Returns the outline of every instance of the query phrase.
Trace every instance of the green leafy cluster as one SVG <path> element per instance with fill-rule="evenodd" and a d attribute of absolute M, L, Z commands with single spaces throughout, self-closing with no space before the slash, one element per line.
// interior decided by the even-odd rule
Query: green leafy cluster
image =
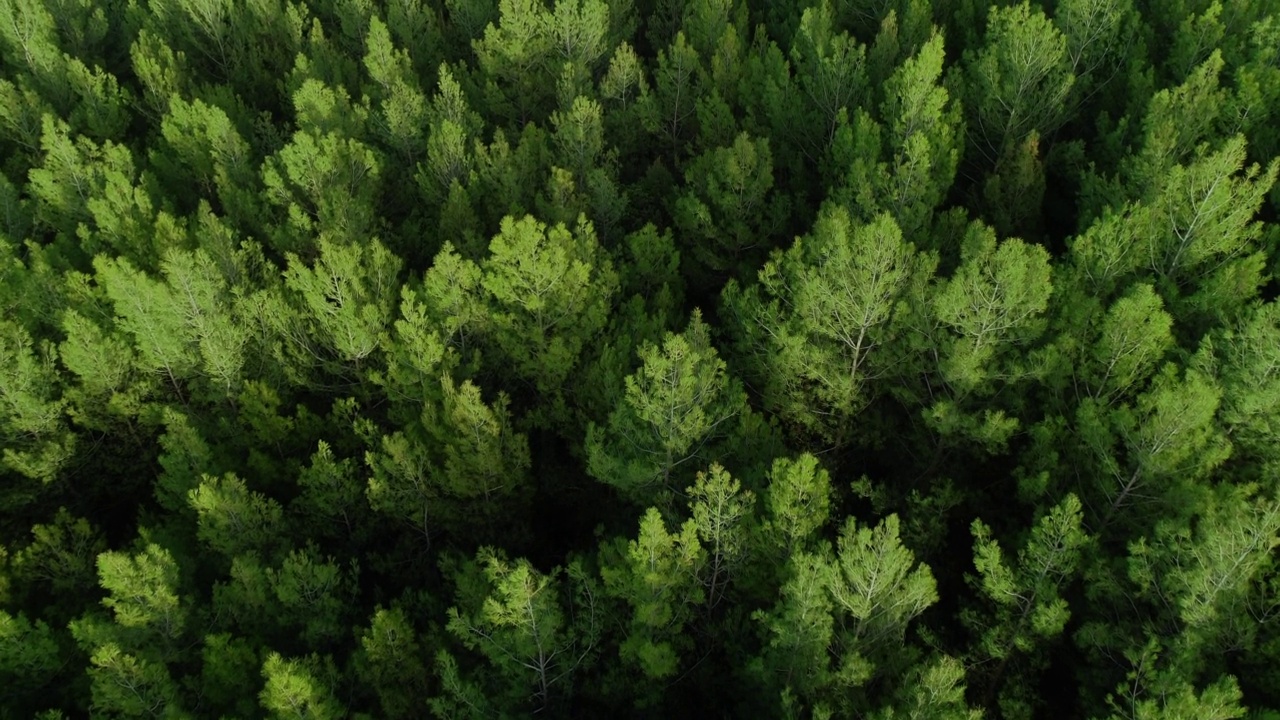
<path fill-rule="evenodd" d="M 1280 106 L 1280 1 L 1261 0 L 0 0 L 0 717 L 362 718 L 672 717 L 1203 720 L 1280 716 Z"/>

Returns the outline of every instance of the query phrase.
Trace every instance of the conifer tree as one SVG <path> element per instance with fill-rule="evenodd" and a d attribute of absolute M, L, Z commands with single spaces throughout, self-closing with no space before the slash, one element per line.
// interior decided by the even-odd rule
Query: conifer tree
<path fill-rule="evenodd" d="M 492 238 L 489 257 L 482 263 L 481 283 L 490 315 L 492 342 L 519 378 L 532 384 L 550 399 L 560 392 L 588 342 L 603 327 L 617 289 L 617 279 L 612 263 L 598 244 L 592 224 L 581 217 L 573 231 L 561 224 L 550 228 L 529 216 L 522 219 L 505 218 L 501 232 Z"/>
<path fill-rule="evenodd" d="M 535 709 L 546 708 L 573 687 L 573 674 L 591 660 L 600 633 L 595 584 L 578 565 L 570 565 L 567 572 L 558 568 L 550 574 L 539 573 L 527 560 L 510 561 L 490 548 L 481 548 L 475 559 L 483 589 L 472 604 L 449 609 L 448 630 L 468 648 L 481 654 L 488 661 L 493 677 L 488 686 L 493 693 L 522 705 L 527 701 Z M 566 592 L 561 575 L 566 574 L 572 587 Z M 573 612 L 566 612 L 566 599 Z"/>
<path fill-rule="evenodd" d="M 29 333 L 22 326 L 5 319 L 0 324 L 0 386 L 0 399 L 3 409 L 0 419 L 0 429 L 4 438 L 3 465 L 29 478 L 46 482 L 52 481 L 60 469 L 72 456 L 76 436 L 68 431 L 63 413 L 64 404 L 57 396 L 55 373 L 56 351 L 49 342 L 36 349 Z M 26 503 L 29 491 L 15 491 L 10 497 L 11 502 Z"/>
<path fill-rule="evenodd" d="M 1067 39 L 1045 16 L 1041 10 L 1024 2 L 1010 7 L 992 7 L 987 21 L 983 47 L 967 54 L 965 107 L 971 118 L 968 123 L 972 148 L 987 162 L 994 162 L 1033 132 L 1046 135 L 1057 129 L 1066 119 L 1067 100 L 1075 79 L 1069 60 Z"/>
<path fill-rule="evenodd" d="M 626 392 L 605 426 L 589 425 L 586 442 L 588 469 L 596 478 L 617 488 L 626 498 L 643 503 L 657 501 L 669 506 L 670 493 L 679 489 L 678 478 L 690 476 L 686 466 L 712 456 L 717 440 L 726 434 L 728 423 L 745 408 L 746 394 L 727 372 L 710 340 L 709 330 L 696 311 L 684 333 L 667 335 L 661 347 L 646 345 L 640 349 L 641 369 L 626 378 Z"/>
<path fill-rule="evenodd" d="M 967 610 L 961 617 L 978 637 L 974 651 L 980 658 L 996 661 L 988 677 L 988 702 L 998 698 L 999 707 L 1006 716 L 1029 717 L 1037 699 L 1027 696 L 1025 682 L 1008 677 L 1008 673 L 1019 668 L 1032 673 L 1043 669 L 1043 647 L 1061 634 L 1071 614 L 1070 607 L 1063 596 L 1065 587 L 1079 570 L 1081 555 L 1090 539 L 1082 528 L 1081 502 L 1073 495 L 1069 495 L 1038 520 L 1017 555 L 1016 562 L 1006 561 L 1002 548 L 992 537 L 990 527 L 980 520 L 973 522 L 975 564 L 979 576 L 969 578 L 980 591 L 990 610 Z"/>
<path fill-rule="evenodd" d="M 932 271 L 927 261 L 921 261 L 891 218 L 883 214 L 867 225 L 855 225 L 846 211 L 838 208 L 822 213 L 810 236 L 799 239 L 785 254 L 777 254 L 760 273 L 760 285 L 741 290 L 734 282 L 726 287 L 723 300 L 737 322 L 738 346 L 752 380 L 760 386 L 767 408 L 830 443 L 848 442 L 852 433 L 848 422 L 874 398 L 872 382 L 889 370 L 878 362 L 877 350 L 895 340 L 897 305 L 912 279 Z"/>
<path fill-rule="evenodd" d="M 959 105 L 940 84 L 944 61 L 943 37 L 935 34 L 910 58 L 895 70 L 886 82 L 881 114 L 887 125 L 886 139 L 889 161 L 888 174 L 881 174 L 877 202 L 891 213 L 906 237 L 911 238 L 928 227 L 932 214 L 942 203 L 955 178 L 962 148 L 960 139 L 964 131 Z"/>
<path fill-rule="evenodd" d="M 331 720 L 342 717 L 347 714 L 334 696 L 333 689 L 325 676 L 326 664 L 331 666 L 332 660 L 326 663 L 319 657 L 315 656 L 294 660 L 286 659 L 276 652 L 271 652 L 263 663 L 261 672 L 265 685 L 259 694 L 261 707 L 269 712 L 271 716 L 290 720 L 308 718 L 319 720 Z"/>
<path fill-rule="evenodd" d="M 372 616 L 369 627 L 361 631 L 360 646 L 356 660 L 358 676 L 376 692 L 383 710 L 388 717 L 412 717 L 422 709 L 428 676 L 417 635 L 403 610 L 396 607 L 386 609 L 379 607 Z"/>
<path fill-rule="evenodd" d="M 658 509 L 650 508 L 640 520 L 638 534 L 635 540 L 619 541 L 602 548 L 602 558 L 608 558 L 601 568 L 604 593 L 626 603 L 630 611 L 628 632 L 620 647 L 622 660 L 637 666 L 646 677 L 658 680 L 673 677 L 682 666 L 681 655 L 688 650 L 690 637 L 683 631 L 706 596 L 696 573 L 705 561 L 705 552 L 699 541 L 696 522 L 688 519 L 674 532 L 669 531 Z"/>

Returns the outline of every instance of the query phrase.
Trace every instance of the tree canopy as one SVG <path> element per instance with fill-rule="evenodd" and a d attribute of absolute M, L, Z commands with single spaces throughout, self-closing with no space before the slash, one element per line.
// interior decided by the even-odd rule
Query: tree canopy
<path fill-rule="evenodd" d="M 664 717 L 1192 720 L 1280 717 L 1280 0 L 0 0 L 0 718 L 659 718 Z"/>

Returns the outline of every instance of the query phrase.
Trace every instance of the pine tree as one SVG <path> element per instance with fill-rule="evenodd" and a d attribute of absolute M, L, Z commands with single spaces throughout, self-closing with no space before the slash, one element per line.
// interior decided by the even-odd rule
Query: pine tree
<path fill-rule="evenodd" d="M 466 646 L 479 653 L 487 660 L 495 675 L 490 690 L 520 704 L 531 698 L 534 709 L 548 707 L 573 684 L 573 674 L 592 658 L 599 632 L 594 583 L 577 565 L 570 565 L 566 574 L 572 586 L 571 613 L 566 611 L 562 595 L 564 591 L 559 568 L 549 574 L 541 574 L 525 560 L 510 561 L 490 548 L 481 548 L 475 557 L 484 589 L 473 605 L 449 608 L 448 630 Z"/>
<path fill-rule="evenodd" d="M 790 49 L 790 58 L 799 93 L 805 100 L 806 119 L 803 127 L 797 129 L 810 157 L 822 157 L 835 138 L 838 127 L 868 99 L 869 89 L 866 62 L 866 48 L 838 26 L 832 3 L 825 1 L 804 11 Z"/>
<path fill-rule="evenodd" d="M 228 633 L 206 634 L 201 652 L 201 662 L 200 691 L 202 699 L 213 707 L 244 714 L 251 714 L 257 711 L 257 694 L 261 685 L 260 674 L 261 662 L 255 648 L 246 638 L 233 636 Z"/>
<path fill-rule="evenodd" d="M 363 63 L 372 83 L 365 92 L 369 94 L 365 104 L 377 102 L 377 109 L 373 116 L 373 130 L 387 146 L 394 150 L 400 161 L 411 168 L 425 149 L 425 133 L 429 115 L 427 98 L 419 87 L 409 53 L 394 47 L 389 27 L 375 15 L 370 20 Z"/>
<path fill-rule="evenodd" d="M 357 580 L 337 565 L 334 558 L 321 556 L 313 545 L 300 550 L 292 550 L 281 561 L 278 568 L 266 569 L 265 574 L 279 611 L 277 622 L 285 627 L 298 628 L 300 637 L 307 646 L 318 647 L 333 640 L 348 630 L 348 617 L 351 612 L 350 597 Z M 352 560 L 352 573 L 358 573 L 358 561 Z M 250 554 L 241 557 L 255 557 Z"/>
<path fill-rule="evenodd" d="M 164 140 L 163 149 L 151 153 L 151 161 L 167 171 L 164 175 L 166 182 L 194 183 L 201 199 L 215 200 L 236 226 L 244 230 L 262 231 L 261 184 L 257 170 L 259 161 L 249 143 L 224 110 L 196 99 L 189 103 L 176 95 L 166 99 L 166 111 L 160 125 Z"/>
<path fill-rule="evenodd" d="M 1270 359 L 1280 346 L 1280 307 L 1272 302 L 1254 308 L 1236 323 L 1221 330 L 1221 334 L 1208 345 L 1216 360 L 1218 378 L 1223 388 L 1222 403 L 1217 417 L 1237 450 L 1260 461 L 1266 462 L 1273 459 L 1271 439 L 1278 399 L 1275 372 L 1276 364 Z"/>
<path fill-rule="evenodd" d="M 1133 512 L 1127 508 L 1154 500 L 1163 505 L 1165 513 L 1179 507 L 1181 512 L 1193 512 L 1205 489 L 1198 483 L 1229 456 L 1230 446 L 1213 421 L 1220 402 L 1221 390 L 1211 379 L 1191 368 L 1180 375 L 1172 364 L 1166 364 L 1152 382 L 1151 388 L 1138 397 L 1134 405 L 1122 407 L 1110 412 L 1089 401 L 1082 402 L 1076 415 L 1081 438 L 1100 466 L 1096 481 L 1099 500 L 1094 506 L 1104 526 Z M 1125 448 L 1124 456 L 1118 456 L 1116 445 Z"/>
<path fill-rule="evenodd" d="M 54 480 L 62 466 L 72 458 L 77 436 L 67 428 L 64 412 L 65 403 L 58 397 L 56 381 L 56 352 L 52 344 L 46 342 L 37 347 L 28 332 L 21 326 L 8 320 L 0 320 L 0 406 L 0 433 L 4 440 L 3 457 L 4 466 L 24 476 L 47 483 Z M 19 506 L 28 502 L 33 491 L 15 488 L 5 494 Z"/>
<path fill-rule="evenodd" d="M 683 631 L 706 596 L 696 574 L 705 561 L 705 552 L 700 543 L 695 520 L 687 520 L 674 532 L 669 531 L 658 509 L 650 508 L 641 519 L 636 539 L 610 543 L 601 548 L 603 561 L 601 571 L 605 593 L 626 603 L 630 610 L 628 631 L 619 649 L 624 662 L 636 665 L 647 678 L 658 680 L 673 677 L 683 665 L 681 655 L 689 649 L 689 636 Z"/>
<path fill-rule="evenodd" d="M 697 576 L 706 591 L 707 608 L 713 611 L 725 597 L 731 583 L 736 579 L 747 559 L 749 536 L 754 519 L 754 495 L 751 491 L 742 489 L 741 483 L 717 464 L 712 464 L 706 472 L 699 472 L 693 485 L 686 490 L 693 522 L 706 553 L 704 564 L 698 569 Z"/>
<path fill-rule="evenodd" d="M 1011 147 L 1017 146 L 1033 131 L 1045 136 L 1058 128 L 1066 119 L 1066 104 L 1075 79 L 1070 64 L 1067 39 L 1039 10 L 1024 2 L 1010 7 L 992 7 L 989 14 L 983 46 L 975 52 L 966 53 L 965 105 L 970 117 L 968 124 L 972 147 L 988 163 L 996 162 Z"/>
<path fill-rule="evenodd" d="M 581 218 L 573 231 L 561 224 L 550 228 L 529 216 L 519 220 L 508 218 L 503 221 L 501 232 L 491 240 L 489 257 L 482 263 L 482 285 L 490 315 L 492 341 L 517 377 L 531 383 L 550 400 L 560 392 L 588 342 L 603 328 L 618 285 L 612 264 L 598 244 L 592 224 Z"/>
<path fill-rule="evenodd" d="M 298 479 L 300 494 L 289 505 L 289 510 L 295 511 L 303 517 L 306 526 L 312 535 L 354 538 L 358 531 L 372 524 L 364 485 L 357 477 L 355 460 L 351 458 L 336 459 L 329 443 L 321 440 L 308 465 L 301 470 Z"/>
<path fill-rule="evenodd" d="M 833 574 L 828 587 L 837 611 L 844 617 L 838 637 L 844 653 L 840 672 L 845 682 L 863 684 L 877 674 L 891 673 L 900 666 L 901 657 L 894 657 L 905 640 L 906 626 L 923 611 L 939 600 L 932 572 L 928 566 L 917 562 L 913 553 L 900 543 L 898 515 L 890 515 L 874 527 L 859 527 L 855 519 L 848 518 L 839 536 Z"/>
<path fill-rule="evenodd" d="M 779 202 L 777 195 L 769 197 L 773 182 L 772 156 L 767 140 L 753 140 L 750 135 L 743 133 L 738 135 L 731 145 L 706 152 L 688 163 L 685 175 L 688 190 L 676 200 L 674 213 L 677 226 L 689 241 L 686 253 L 717 274 L 741 270 L 755 265 L 754 261 L 768 246 L 768 239 L 773 235 L 785 209 Z"/>
<path fill-rule="evenodd" d="M 247 488 L 245 483 L 232 473 L 221 478 L 205 476 L 199 487 L 189 492 L 189 501 L 199 517 L 198 538 L 228 560 L 246 551 L 268 556 L 281 539 L 283 509 L 279 503 Z"/>
<path fill-rule="evenodd" d="M 992 537 L 990 526 L 976 519 L 971 527 L 975 539 L 974 560 L 978 575 L 969 579 L 990 609 L 965 611 L 961 617 L 976 635 L 975 657 L 998 662 L 987 676 L 987 702 L 997 700 L 1005 716 L 1029 717 L 1038 699 L 1028 695 L 1026 681 L 1007 677 L 1011 671 L 1038 672 L 1044 668 L 1044 647 L 1062 633 L 1071 614 L 1069 605 L 1063 596 L 1066 586 L 1079 571 L 1081 556 L 1090 540 L 1082 528 L 1081 502 L 1073 495 L 1068 495 L 1039 519 L 1017 554 L 1016 562 L 1006 561 L 1002 548 Z"/>
<path fill-rule="evenodd" d="M 1172 318 L 1163 310 L 1163 304 L 1149 284 L 1134 284 L 1126 294 L 1113 303 L 1102 320 L 1093 350 L 1082 373 L 1092 396 L 1106 406 L 1129 395 L 1154 373 L 1160 360 L 1173 347 Z"/>
<path fill-rule="evenodd" d="M 307 330 L 333 358 L 358 372 L 362 365 L 372 362 L 386 328 L 390 325 L 401 261 L 375 239 L 359 243 L 344 244 L 322 236 L 319 242 L 320 257 L 313 267 L 307 267 L 298 256 L 288 255 L 288 267 L 285 273 L 285 285 L 292 293 L 303 310 Z"/>
<path fill-rule="evenodd" d="M 43 621 L 30 622 L 23 614 L 12 615 L 0 609 L 0 677 L 6 689 L 0 696 L 6 708 L 17 710 L 25 708 L 34 710 L 41 703 L 37 697 L 40 692 L 46 689 L 61 667 L 60 651 L 53 630 Z"/>
<path fill-rule="evenodd" d="M 933 213 L 942 203 L 955 179 L 961 152 L 960 139 L 965 132 L 959 105 L 940 84 L 944 61 L 943 37 L 935 34 L 910 58 L 894 71 L 885 84 L 881 116 L 887 125 L 886 142 L 890 162 L 887 175 L 880 175 L 882 185 L 877 194 L 878 203 L 891 213 L 907 238 L 913 238 L 928 227 Z"/>
<path fill-rule="evenodd" d="M 727 424 L 745 408 L 746 396 L 740 385 L 727 374 L 725 365 L 710 342 L 709 330 L 696 311 L 684 333 L 667 335 L 661 347 L 646 345 L 639 350 L 642 367 L 626 379 L 626 393 L 605 426 L 589 425 L 586 441 L 588 471 L 596 478 L 615 487 L 632 501 L 670 503 L 669 493 L 678 489 L 678 478 L 689 476 L 680 467 L 713 456 L 716 440 L 726 435 Z"/>
<path fill-rule="evenodd" d="M 295 660 L 286 659 L 276 652 L 271 652 L 263 663 L 261 672 L 265 685 L 259 695 L 261 706 L 275 718 L 294 720 L 310 719 L 321 720 L 333 720 L 345 716 L 345 710 L 337 701 L 330 683 L 326 682 L 326 664 L 317 655 Z"/>
<path fill-rule="evenodd" d="M 760 387 L 768 409 L 776 411 L 786 420 L 830 443 L 847 442 L 851 437 L 850 421 L 875 398 L 874 381 L 890 369 L 879 363 L 878 350 L 894 341 L 899 331 L 894 322 L 900 298 L 914 277 L 932 272 L 928 262 L 920 260 L 891 218 L 883 214 L 867 225 L 855 225 L 845 210 L 837 208 L 822 213 L 811 235 L 800 239 L 784 254 L 777 255 L 760 271 L 760 285 L 742 290 L 733 282 L 724 289 L 724 302 L 735 318 L 739 351 L 754 383 Z"/>
<path fill-rule="evenodd" d="M 427 671 L 423 662 L 422 650 L 415 631 L 404 611 L 396 607 L 386 609 L 379 607 L 373 614 L 368 628 L 362 630 L 356 661 L 357 674 L 378 696 L 383 711 L 389 718 L 412 717 L 420 713 L 426 691 Z"/>
<path fill-rule="evenodd" d="M 376 233 L 378 215 L 376 205 L 383 162 L 375 151 L 359 139 L 347 135 L 348 129 L 326 124 L 351 122 L 355 114 L 328 95 L 316 91 L 323 106 L 309 106 L 302 104 L 308 97 L 301 89 L 296 97 L 300 124 L 317 128 L 297 131 L 290 142 L 266 160 L 262 172 L 267 200 L 286 212 L 288 220 L 277 228 L 273 238 L 274 247 L 280 252 L 302 252 L 310 256 L 315 255 L 314 236 L 327 233 L 340 242 L 356 242 Z"/>
<path fill-rule="evenodd" d="M 781 558 L 790 557 L 794 552 L 815 540 L 818 532 L 828 522 L 832 500 L 832 488 L 829 473 L 819 465 L 817 457 L 806 453 L 793 460 L 786 458 L 776 459 L 769 474 L 769 484 L 765 494 L 765 503 L 769 517 L 762 530 L 781 551 Z"/>

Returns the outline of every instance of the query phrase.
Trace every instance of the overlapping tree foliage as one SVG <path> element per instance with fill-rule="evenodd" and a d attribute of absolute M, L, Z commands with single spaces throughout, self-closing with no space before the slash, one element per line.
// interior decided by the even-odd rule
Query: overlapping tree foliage
<path fill-rule="evenodd" d="M 1280 257 L 1280 4 L 1266 0 L 438 0 L 0 0 L 0 717 L 729 717 L 925 719 L 1072 717 L 1124 720 L 1266 718 L 1280 714 L 1280 316 L 1275 285 Z"/>

